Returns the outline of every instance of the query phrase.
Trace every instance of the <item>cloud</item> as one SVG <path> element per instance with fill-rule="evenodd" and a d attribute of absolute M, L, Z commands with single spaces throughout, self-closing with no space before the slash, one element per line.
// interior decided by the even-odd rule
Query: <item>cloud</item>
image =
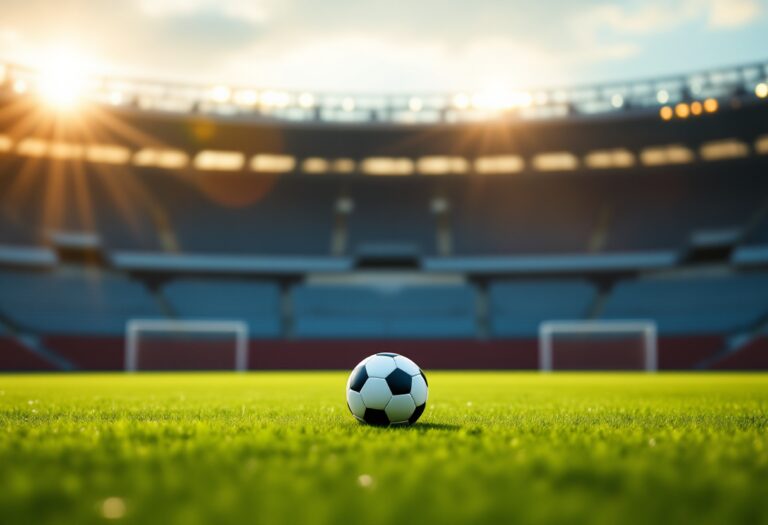
<path fill-rule="evenodd" d="M 3 18 L 0 28 L 16 36 L 11 43 L 0 34 L 0 54 L 23 57 L 25 50 L 47 47 L 66 34 L 110 65 L 108 71 L 176 80 L 243 83 L 269 87 L 335 91 L 442 91 L 480 89 L 492 83 L 518 88 L 649 74 L 688 66 L 694 48 L 703 68 L 707 61 L 758 60 L 765 21 L 765 0 L 537 0 L 476 0 L 471 5 L 464 0 L 143 0 L 63 0 L 67 6 L 54 16 L 40 16 L 50 10 L 50 0 L 2 0 Z"/>
<path fill-rule="evenodd" d="M 709 23 L 710 27 L 724 29 L 729 29 L 741 27 L 749 24 L 756 20 L 761 14 L 762 9 L 757 0 L 711 0 L 709 4 Z"/>
<path fill-rule="evenodd" d="M 747 25 L 755 21 L 761 13 L 761 7 L 758 0 L 683 0 L 676 2 L 660 0 L 651 0 L 636 6 L 616 3 L 606 4 L 599 4 L 587 9 L 584 13 L 573 18 L 573 25 L 580 34 L 596 35 L 607 31 L 618 35 L 641 36 L 650 35 L 675 29 L 702 19 L 706 20 L 711 28 L 734 28 Z"/>
<path fill-rule="evenodd" d="M 256 24 L 263 24 L 269 19 L 267 7 L 263 3 L 246 0 L 138 0 L 138 6 L 141 12 L 151 17 L 162 18 L 180 16 L 184 17 L 201 13 L 217 12 L 223 16 L 247 21 Z"/>

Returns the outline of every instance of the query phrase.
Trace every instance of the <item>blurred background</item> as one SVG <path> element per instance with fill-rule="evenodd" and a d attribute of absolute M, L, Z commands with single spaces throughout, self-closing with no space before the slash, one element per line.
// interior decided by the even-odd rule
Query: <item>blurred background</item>
<path fill-rule="evenodd" d="M 428 368 L 553 369 L 765 369 L 768 365 L 768 117 L 767 4 L 754 0 L 579 2 L 396 2 L 192 0 L 63 1 L 54 7 L 39 0 L 2 0 L 0 27 L 0 370 L 301 369 L 349 368 L 374 351 L 402 352 Z"/>

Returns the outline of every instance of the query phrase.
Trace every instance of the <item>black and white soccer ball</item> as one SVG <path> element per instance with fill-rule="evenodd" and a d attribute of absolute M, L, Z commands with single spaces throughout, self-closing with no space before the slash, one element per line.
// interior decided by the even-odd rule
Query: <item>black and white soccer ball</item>
<path fill-rule="evenodd" d="M 379 426 L 411 424 L 417 421 L 424 411 L 428 396 L 428 382 L 422 370 L 410 359 L 394 353 L 377 353 L 361 361 L 350 374 L 346 390 L 347 404 L 353 416 L 361 422 Z"/>

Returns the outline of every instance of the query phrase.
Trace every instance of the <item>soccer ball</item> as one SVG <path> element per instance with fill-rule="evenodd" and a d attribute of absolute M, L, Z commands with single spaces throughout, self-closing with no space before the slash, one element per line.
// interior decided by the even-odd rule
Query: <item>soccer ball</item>
<path fill-rule="evenodd" d="M 406 357 L 392 353 L 377 353 L 361 361 L 353 370 L 347 383 L 346 394 L 348 407 L 355 418 L 362 422 L 379 426 L 411 424 L 417 421 L 425 409 L 428 395 L 428 385 L 425 375 L 415 363 Z"/>

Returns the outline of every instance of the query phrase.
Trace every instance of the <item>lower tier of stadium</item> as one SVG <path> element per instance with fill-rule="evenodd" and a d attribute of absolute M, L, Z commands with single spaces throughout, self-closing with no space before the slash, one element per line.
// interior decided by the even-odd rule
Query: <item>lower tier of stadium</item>
<path fill-rule="evenodd" d="M 102 269 L 87 269 L 70 265 L 53 271 L 0 270 L 0 370 L 116 370 L 125 368 L 125 335 L 127 323 L 136 319 L 200 321 L 243 321 L 249 333 L 249 367 L 256 369 L 324 369 L 347 368 L 369 353 L 388 351 L 410 355 L 428 368 L 535 369 L 539 367 L 538 331 L 540 323 L 550 320 L 606 320 L 643 319 L 655 322 L 658 328 L 658 365 L 660 369 L 768 369 L 768 272 L 735 272 L 723 268 L 628 278 L 609 284 L 574 278 L 530 279 L 503 278 L 480 283 L 447 276 L 425 282 L 418 274 L 405 278 L 403 274 L 347 275 L 288 284 L 274 280 L 221 277 L 174 277 L 158 283 Z M 232 366 L 232 345 L 218 357 L 202 353 L 196 362 L 194 344 L 183 346 L 166 345 L 163 368 L 224 368 Z M 610 355 L 598 362 L 611 367 Z"/>

